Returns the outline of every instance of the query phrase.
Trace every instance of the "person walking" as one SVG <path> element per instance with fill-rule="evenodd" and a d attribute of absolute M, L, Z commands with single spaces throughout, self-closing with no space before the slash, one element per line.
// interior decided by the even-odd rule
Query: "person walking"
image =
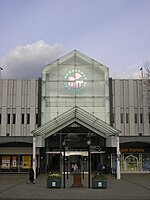
<path fill-rule="evenodd" d="M 29 181 L 34 184 L 34 171 L 32 167 L 31 167 L 29 171 Z"/>

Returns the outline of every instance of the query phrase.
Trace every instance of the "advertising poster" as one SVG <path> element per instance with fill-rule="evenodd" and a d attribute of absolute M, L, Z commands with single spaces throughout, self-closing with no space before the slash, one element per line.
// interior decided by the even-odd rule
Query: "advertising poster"
<path fill-rule="evenodd" d="M 31 166 L 31 156 L 22 156 L 22 168 L 25 169 L 29 169 Z"/>
<path fill-rule="evenodd" d="M 10 156 L 2 156 L 2 164 L 1 168 L 4 169 L 10 169 Z"/>
<path fill-rule="evenodd" d="M 17 156 L 12 156 L 12 168 L 17 168 Z"/>

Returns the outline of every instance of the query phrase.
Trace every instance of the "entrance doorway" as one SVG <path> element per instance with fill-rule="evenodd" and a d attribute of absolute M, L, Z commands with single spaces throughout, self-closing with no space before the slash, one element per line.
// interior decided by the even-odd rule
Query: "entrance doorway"
<path fill-rule="evenodd" d="M 70 152 L 66 152 L 66 162 L 67 160 L 66 165 L 67 165 L 65 169 L 67 170 L 67 168 L 69 172 L 72 172 L 73 171 L 72 166 L 72 165 L 76 164 L 78 169 L 82 172 L 87 172 L 88 168 L 88 152 L 86 151 L 77 152 L 75 151 L 68 151 Z"/>
<path fill-rule="evenodd" d="M 76 164 L 78 168 L 81 172 L 86 173 L 88 172 L 88 164 L 89 160 L 88 155 L 88 151 L 66 151 L 65 154 L 65 171 L 69 173 L 72 171 L 72 164 Z M 46 171 L 48 172 L 59 171 L 63 171 L 63 151 L 60 155 L 60 152 L 47 152 L 47 167 Z M 105 165 L 105 152 L 90 152 L 91 154 L 90 158 L 91 158 L 90 162 L 91 170 L 89 171 L 96 171 L 97 169 L 98 164 L 100 163 L 103 165 Z"/>
<path fill-rule="evenodd" d="M 91 170 L 93 171 L 97 171 L 98 165 L 98 164 L 102 164 L 102 166 L 105 166 L 105 162 L 106 164 L 105 159 L 105 152 L 95 152 L 91 153 Z"/>
<path fill-rule="evenodd" d="M 59 172 L 63 172 L 64 170 L 64 164 L 65 166 L 65 171 L 71 172 L 71 167 L 73 163 L 76 163 L 81 172 L 87 172 L 89 171 L 89 167 L 88 163 L 90 163 L 90 171 L 96 171 L 98 163 L 100 163 L 104 166 L 106 164 L 105 160 L 106 142 L 106 138 L 105 138 L 100 135 L 93 132 L 87 128 L 75 122 L 75 123 L 69 125 L 64 128 L 59 132 L 56 133 L 49 137 L 47 137 L 45 142 L 46 146 L 47 161 L 46 165 L 48 166 L 47 168 L 50 172 L 50 169 L 54 170 L 58 170 Z M 64 159 L 64 153 L 65 155 L 65 162 Z M 88 141 L 90 141 L 90 144 L 88 144 Z"/>

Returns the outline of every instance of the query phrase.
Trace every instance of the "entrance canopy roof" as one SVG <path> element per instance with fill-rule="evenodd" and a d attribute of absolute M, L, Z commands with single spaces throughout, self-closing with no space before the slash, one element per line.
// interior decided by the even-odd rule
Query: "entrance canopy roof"
<path fill-rule="evenodd" d="M 63 113 L 57 117 L 51 120 L 37 129 L 31 132 L 35 136 L 42 136 L 46 138 L 52 135 L 57 132 L 61 131 L 64 128 L 75 122 L 76 122 L 87 128 L 93 132 L 105 138 L 106 138 L 110 136 L 115 136 L 119 135 L 120 131 L 112 127 L 108 124 L 102 120 L 93 115 L 79 107 L 76 106 L 66 112 Z"/>

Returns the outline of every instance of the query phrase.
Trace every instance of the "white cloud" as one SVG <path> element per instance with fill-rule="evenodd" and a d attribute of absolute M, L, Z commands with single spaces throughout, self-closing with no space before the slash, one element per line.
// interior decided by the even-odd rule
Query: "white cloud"
<path fill-rule="evenodd" d="M 125 72 L 115 73 L 110 73 L 110 77 L 112 77 L 114 79 L 140 79 L 141 77 L 141 73 L 140 75 L 139 71 L 136 71 L 130 74 Z"/>
<path fill-rule="evenodd" d="M 140 65 L 138 63 L 134 62 L 132 63 L 127 64 L 129 65 L 122 65 L 119 69 L 114 68 L 113 71 L 110 71 L 110 76 L 114 79 L 140 79 L 141 77 Z"/>
<path fill-rule="evenodd" d="M 63 52 L 63 47 L 59 44 L 50 45 L 41 40 L 34 43 L 21 46 L 17 46 L 16 48 L 11 50 L 6 56 L 0 59 L 0 65 L 3 69 L 2 74 L 1 72 L 1 77 L 6 79 L 11 78 L 26 78 L 24 79 L 31 78 L 37 78 L 42 75 L 41 74 L 41 68 L 58 58 Z"/>
<path fill-rule="evenodd" d="M 50 45 L 41 40 L 34 43 L 20 46 L 18 46 L 10 51 L 5 57 L 1 58 L 0 59 L 0 66 L 4 69 L 1 73 L 1 78 L 5 78 L 7 79 L 11 78 L 18 79 L 18 78 L 22 79 L 26 79 L 37 78 L 41 76 L 41 68 L 50 63 L 61 56 L 64 52 L 63 48 L 60 44 L 56 44 Z M 110 76 L 114 79 L 138 79 L 142 76 L 138 68 L 138 71 L 136 66 L 139 66 L 135 63 L 132 63 L 130 67 L 129 66 L 130 70 L 123 66 L 122 69 L 111 71 L 110 72 Z"/>

